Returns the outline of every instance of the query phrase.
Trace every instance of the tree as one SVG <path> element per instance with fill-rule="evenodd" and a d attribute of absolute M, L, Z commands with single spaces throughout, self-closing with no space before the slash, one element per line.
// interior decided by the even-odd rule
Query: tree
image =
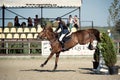
<path fill-rule="evenodd" d="M 115 29 L 117 31 L 120 33 L 120 18 L 119 21 L 116 22 Z"/>
<path fill-rule="evenodd" d="M 108 10 L 109 11 L 108 22 L 108 26 L 109 24 L 110 26 L 111 22 L 114 27 L 119 20 L 120 18 L 120 1 L 118 0 L 114 0 L 111 4 L 111 5 Z"/>
<path fill-rule="evenodd" d="M 112 40 L 106 33 L 102 33 L 101 36 L 101 42 L 99 46 L 99 48 L 101 51 L 102 55 L 103 55 L 106 66 L 110 67 L 111 66 L 115 66 L 115 65 L 117 61 L 117 56 L 116 52 L 115 47 Z"/>

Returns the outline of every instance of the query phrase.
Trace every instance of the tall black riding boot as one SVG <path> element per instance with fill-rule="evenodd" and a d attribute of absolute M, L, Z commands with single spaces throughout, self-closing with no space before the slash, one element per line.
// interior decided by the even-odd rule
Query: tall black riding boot
<path fill-rule="evenodd" d="M 65 43 L 61 41 L 60 43 L 62 47 L 62 51 L 65 51 L 64 44 Z"/>

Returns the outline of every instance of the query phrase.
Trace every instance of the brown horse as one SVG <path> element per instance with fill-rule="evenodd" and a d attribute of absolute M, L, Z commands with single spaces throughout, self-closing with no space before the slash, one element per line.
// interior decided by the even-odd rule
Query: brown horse
<path fill-rule="evenodd" d="M 88 29 L 86 30 L 80 30 L 75 32 L 70 35 L 70 39 L 65 42 L 64 45 L 65 49 L 67 49 L 67 50 L 73 47 L 78 44 L 82 44 L 83 45 L 90 42 L 91 44 L 95 38 L 98 42 L 100 40 L 99 35 L 100 34 L 98 30 L 94 29 Z M 43 66 L 46 65 L 46 64 L 51 57 L 55 54 L 56 54 L 55 65 L 53 70 L 56 70 L 57 66 L 57 64 L 59 57 L 60 53 L 62 50 L 62 46 L 58 40 L 58 36 L 54 31 L 53 33 L 53 29 L 50 27 L 45 27 L 38 35 L 38 37 L 42 39 L 46 39 L 50 41 L 51 47 L 51 52 L 46 61 L 42 64 L 41 63 L 41 67 L 45 67 Z"/>

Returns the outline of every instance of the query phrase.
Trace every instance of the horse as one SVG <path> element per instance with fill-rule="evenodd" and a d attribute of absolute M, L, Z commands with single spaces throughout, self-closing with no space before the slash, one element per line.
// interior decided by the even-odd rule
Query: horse
<path fill-rule="evenodd" d="M 64 43 L 64 47 L 67 51 L 68 50 L 78 44 L 84 45 L 85 44 L 90 43 L 90 45 L 93 41 L 94 40 L 100 41 L 100 37 L 99 39 L 100 35 L 100 32 L 96 29 L 88 29 L 86 30 L 79 30 L 75 32 L 73 32 L 70 36 L 69 34 L 70 39 L 69 39 Z M 54 32 L 52 28 L 50 27 L 44 27 L 44 29 L 38 34 L 38 38 L 42 39 L 46 39 L 50 41 L 51 48 L 51 52 L 50 54 L 43 64 L 41 64 L 41 67 L 45 67 L 43 66 L 46 65 L 50 58 L 52 58 L 53 55 L 56 54 L 55 64 L 53 70 L 53 71 L 56 70 L 58 65 L 57 65 L 60 53 L 61 51 L 62 53 L 62 46 L 59 41 L 58 38 L 58 34 Z"/>

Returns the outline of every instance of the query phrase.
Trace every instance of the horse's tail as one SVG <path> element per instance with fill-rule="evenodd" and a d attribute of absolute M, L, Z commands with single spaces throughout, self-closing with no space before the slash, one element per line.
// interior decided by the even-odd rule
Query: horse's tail
<path fill-rule="evenodd" d="M 97 41 L 100 42 L 101 42 L 100 36 L 100 32 L 97 30 L 95 30 L 95 33 L 94 33 Z"/>
<path fill-rule="evenodd" d="M 95 36 L 96 40 L 99 42 L 101 42 L 100 36 L 100 32 L 96 29 L 89 29 L 86 31 L 88 31 Z"/>
<path fill-rule="evenodd" d="M 98 40 L 97 38 L 98 42 L 101 42 L 100 33 L 99 31 Z"/>

